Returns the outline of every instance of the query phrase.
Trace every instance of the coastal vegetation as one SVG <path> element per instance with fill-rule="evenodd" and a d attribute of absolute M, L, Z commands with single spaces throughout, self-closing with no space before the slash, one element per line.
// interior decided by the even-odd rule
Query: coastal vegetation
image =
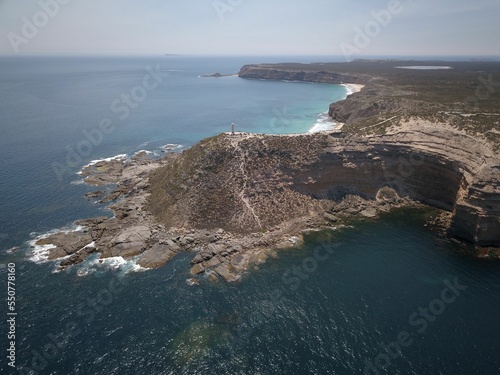
<path fill-rule="evenodd" d="M 465 130 L 468 134 L 486 139 L 498 150 L 500 145 L 500 63 L 492 61 L 462 61 L 458 62 L 395 60 L 357 60 L 348 63 L 276 64 L 249 65 L 240 70 L 240 77 L 249 78 L 284 79 L 337 83 L 361 83 L 366 85 L 362 91 L 351 96 L 348 103 L 340 102 L 331 104 L 330 115 L 339 121 L 345 123 L 344 132 L 357 135 L 382 134 L 391 127 L 414 118 L 418 118 L 438 124 L 446 124 Z M 422 66 L 445 66 L 451 69 L 404 69 L 400 67 L 417 67 Z"/>

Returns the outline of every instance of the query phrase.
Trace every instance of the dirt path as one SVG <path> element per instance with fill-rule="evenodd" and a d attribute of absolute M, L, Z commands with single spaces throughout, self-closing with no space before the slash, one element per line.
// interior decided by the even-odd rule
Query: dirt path
<path fill-rule="evenodd" d="M 235 149 L 236 154 L 240 159 L 239 168 L 244 179 L 243 187 L 239 193 L 239 196 L 243 203 L 246 208 L 245 212 L 251 214 L 257 224 L 258 224 L 259 228 L 262 228 L 262 224 L 259 218 L 250 202 L 250 201 L 246 195 L 246 192 L 248 188 L 248 176 L 245 170 L 245 163 L 247 156 L 245 152 L 240 148 L 239 143 L 243 138 L 239 138 L 237 139 L 232 139 L 232 144 Z"/>

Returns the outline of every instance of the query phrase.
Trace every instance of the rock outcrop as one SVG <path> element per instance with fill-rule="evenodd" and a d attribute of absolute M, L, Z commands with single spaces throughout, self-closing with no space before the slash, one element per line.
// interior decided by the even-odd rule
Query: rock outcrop
<path fill-rule="evenodd" d="M 498 162 L 492 168 L 485 163 L 476 175 L 472 175 L 468 173 L 464 174 L 457 194 L 457 198 L 453 210 L 453 219 L 450 228 L 450 234 L 457 237 L 476 244 L 481 247 L 500 247 L 500 164 Z"/>
<path fill-rule="evenodd" d="M 124 162 L 120 173 L 115 161 L 110 162 L 112 172 L 122 199 L 110 206 L 116 216 L 83 220 L 76 223 L 84 228 L 78 231 L 57 233 L 37 241 L 37 245 L 52 245 L 47 254 L 49 260 L 60 259 L 62 268 L 83 262 L 91 253 L 99 252 L 102 258 L 113 257 L 133 258 L 143 268 L 159 268 L 181 251 L 194 251 L 191 274 L 196 277 L 203 274 L 215 281 L 219 276 L 228 281 L 237 281 L 241 274 L 273 254 L 274 249 L 301 245 L 303 231 L 324 227 L 340 227 L 353 216 L 372 218 L 392 207 L 423 204 L 450 212 L 449 234 L 483 248 L 500 247 L 500 160 L 489 144 L 446 125 L 412 119 L 387 130 L 385 134 L 364 136 L 329 133 L 294 135 L 223 134 L 205 140 L 179 154 L 172 154 L 165 160 Z M 110 176 L 96 177 L 89 173 L 90 181 L 109 180 Z M 98 173 L 107 170 L 104 163 Z M 481 250 L 480 254 L 487 254 L 490 250 Z"/>
<path fill-rule="evenodd" d="M 184 153 L 171 163 L 154 172 L 150 208 L 164 224 L 207 229 L 222 228 L 229 232 L 248 233 L 267 230 L 291 219 L 322 216 L 332 212 L 344 198 L 354 195 L 373 202 L 383 187 L 393 188 L 400 196 L 453 213 L 450 234 L 483 246 L 500 246 L 499 200 L 500 196 L 500 161 L 489 145 L 450 127 L 413 120 L 383 134 L 363 137 L 321 134 L 296 136 L 222 135 L 204 141 Z M 372 216 L 368 210 L 365 216 Z"/>

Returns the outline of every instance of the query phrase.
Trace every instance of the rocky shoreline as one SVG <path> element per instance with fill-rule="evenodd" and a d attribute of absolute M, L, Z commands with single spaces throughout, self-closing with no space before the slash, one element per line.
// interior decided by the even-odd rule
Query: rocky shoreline
<path fill-rule="evenodd" d="M 138 154 L 129 161 L 121 158 L 99 162 L 83 170 L 84 181 L 89 185 L 100 187 L 111 184 L 116 184 L 116 188 L 105 196 L 105 192 L 101 190 L 86 195 L 88 199 L 99 198 L 98 203 L 116 201 L 108 207 L 115 213 L 113 217 L 100 217 L 76 221 L 78 230 L 55 233 L 38 239 L 33 245 L 49 247 L 44 255 L 48 261 L 58 261 L 57 271 L 80 263 L 93 253 L 98 252 L 101 259 L 119 256 L 128 259 L 134 258 L 137 265 L 147 269 L 159 268 L 181 251 L 193 251 L 191 274 L 195 276 L 205 274 L 212 281 L 222 278 L 228 281 L 237 281 L 243 273 L 263 262 L 270 256 L 276 257 L 276 250 L 297 247 L 303 244 L 303 233 L 323 228 L 335 230 L 344 227 L 353 217 L 374 218 L 381 212 L 387 212 L 392 208 L 418 204 L 406 198 L 401 198 L 391 189 L 381 189 L 375 201 L 368 201 L 356 196 L 349 196 L 335 210 L 318 215 L 300 217 L 284 222 L 265 231 L 246 234 L 240 234 L 219 229 L 215 230 L 208 230 L 189 228 L 167 228 L 161 224 L 150 214 L 147 205 L 150 194 L 148 173 L 172 161 L 177 156 L 171 155 L 162 160 L 153 160 Z M 194 278 L 191 283 L 197 283 Z"/>
<path fill-rule="evenodd" d="M 392 116 L 392 112 L 372 120 L 370 112 L 362 112 L 378 86 L 365 76 L 355 77 L 349 74 L 311 72 L 301 78 L 340 83 L 367 84 L 366 88 L 331 106 L 330 115 L 346 124 L 342 132 L 295 135 L 264 135 L 244 133 L 226 133 L 203 140 L 189 149 L 155 161 L 142 152 L 130 159 L 118 158 L 93 163 L 82 170 L 81 174 L 87 184 L 98 187 L 117 185 L 110 193 L 100 190 L 86 194 L 87 198 L 110 204 L 114 217 L 102 217 L 78 221 L 79 230 L 54 234 L 38 239 L 34 245 L 44 246 L 44 258 L 58 262 L 58 270 L 83 262 L 90 254 L 98 252 L 101 258 L 120 257 L 133 260 L 142 268 L 159 268 L 182 251 L 192 251 L 190 284 L 196 284 L 202 275 L 214 281 L 220 278 L 233 282 L 281 249 L 297 247 L 303 244 L 303 233 L 324 228 L 339 229 L 357 218 L 371 219 L 396 207 L 417 206 L 433 207 L 441 211 L 432 224 L 442 228 L 449 236 L 475 244 L 478 256 L 500 256 L 500 159 L 491 143 L 480 135 L 475 136 L 447 121 L 437 122 L 418 115 Z M 267 79 L 300 78 L 296 72 L 280 72 L 274 68 L 245 66 L 239 76 Z"/>
<path fill-rule="evenodd" d="M 37 241 L 36 245 L 53 245 L 47 252 L 47 260 L 60 260 L 58 270 L 83 262 L 92 253 L 99 252 L 101 258 L 120 257 L 134 260 L 142 268 L 159 268 L 181 251 L 193 251 L 191 265 L 192 283 L 197 283 L 197 277 L 204 275 L 213 280 L 237 281 L 241 275 L 276 254 L 276 250 L 300 246 L 303 242 L 303 234 L 313 230 L 342 228 L 357 218 L 373 218 L 396 207 L 429 205 L 434 197 L 427 201 L 406 186 L 402 178 L 410 180 L 412 176 L 402 170 L 401 154 L 382 161 L 376 150 L 379 146 L 391 147 L 389 140 L 359 139 L 339 139 L 337 134 L 296 135 L 288 136 L 245 134 L 223 134 L 205 141 L 179 154 L 170 154 L 165 159 L 153 160 L 138 155 L 130 160 L 113 160 L 99 163 L 82 172 L 86 182 L 99 187 L 107 183 L 115 183 L 117 188 L 99 201 L 117 200 L 109 206 L 115 216 L 76 221 L 82 230 L 54 234 Z M 454 220 L 451 209 L 445 209 L 444 204 L 431 204 L 443 209 L 440 224 L 450 228 Z M 179 187 L 185 191 L 176 194 L 173 204 L 157 199 L 158 190 L 177 191 Z M 211 206 L 219 198 L 232 209 L 226 213 L 220 209 L 215 217 Z M 374 166 L 396 162 L 394 171 L 377 171 Z M 226 171 L 214 171 L 210 161 L 210 153 Z M 230 186 L 242 191 L 231 193 L 235 202 L 224 196 Z M 200 183 L 219 194 L 223 197 L 209 196 Z M 495 255 L 495 251 L 483 247 L 478 255 Z M 444 174 L 440 168 L 429 172 L 429 178 Z M 326 156 L 338 158 L 340 164 L 329 162 L 320 158 Z M 252 152 L 262 157 L 238 159 Z M 209 174 L 222 182 L 215 188 Z M 275 168 L 276 161 L 293 164 Z M 204 204 L 191 199 L 195 196 L 203 198 Z M 167 212 L 170 220 L 165 221 L 161 214 Z M 253 185 L 245 185 L 244 179 L 252 180 Z M 360 180 L 359 175 L 367 177 L 371 182 Z M 310 146 L 305 153 L 303 146 L 306 142 Z M 289 157 L 293 149 L 295 161 Z M 430 161 L 430 156 L 424 156 L 422 160 Z M 187 159 L 191 166 L 182 165 Z M 316 148 L 312 155 L 306 154 Z M 180 162 L 182 167 L 175 172 Z"/>

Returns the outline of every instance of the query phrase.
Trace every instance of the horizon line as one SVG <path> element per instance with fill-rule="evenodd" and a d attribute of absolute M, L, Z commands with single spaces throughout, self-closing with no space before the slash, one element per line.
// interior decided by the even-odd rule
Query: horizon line
<path fill-rule="evenodd" d="M 347 61 L 343 55 L 317 54 L 98 54 L 100 53 L 80 54 L 48 53 L 46 54 L 4 54 L 0 53 L 0 58 L 40 58 L 44 57 L 81 58 L 91 57 L 108 58 L 119 57 L 138 58 L 161 57 L 165 58 L 186 57 L 224 57 L 228 58 L 251 57 L 318 57 L 334 59 L 339 59 L 345 62 L 349 62 L 357 60 L 372 59 L 390 59 L 427 58 L 449 58 L 472 59 L 500 59 L 500 55 L 466 54 L 448 54 L 444 55 L 432 54 L 398 55 L 394 54 L 386 55 L 362 55 L 358 56 L 354 59 Z"/>

